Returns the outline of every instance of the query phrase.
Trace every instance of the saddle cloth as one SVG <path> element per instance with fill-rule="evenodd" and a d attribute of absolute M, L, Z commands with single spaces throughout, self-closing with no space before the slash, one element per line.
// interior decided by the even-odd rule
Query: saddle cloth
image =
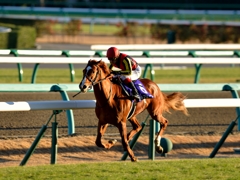
<path fill-rule="evenodd" d="M 153 98 L 153 95 L 152 95 L 147 91 L 142 83 L 138 78 L 137 80 L 133 81 L 134 84 L 138 92 L 140 97 L 141 97 L 141 100 L 149 98 Z M 132 89 L 125 84 L 121 82 L 119 82 L 119 83 L 122 87 L 124 91 L 128 96 L 132 96 Z"/>

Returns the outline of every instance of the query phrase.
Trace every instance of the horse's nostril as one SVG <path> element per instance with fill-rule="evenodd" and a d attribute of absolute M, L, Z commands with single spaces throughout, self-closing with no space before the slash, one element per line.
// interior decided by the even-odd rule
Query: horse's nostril
<path fill-rule="evenodd" d="M 88 87 L 85 85 L 84 84 L 83 89 L 86 89 Z"/>

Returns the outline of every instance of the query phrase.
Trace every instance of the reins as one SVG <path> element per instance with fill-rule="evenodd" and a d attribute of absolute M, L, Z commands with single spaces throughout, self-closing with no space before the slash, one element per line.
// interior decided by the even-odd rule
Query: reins
<path fill-rule="evenodd" d="M 101 79 L 96 82 L 95 81 L 98 75 L 101 70 L 100 71 L 98 66 L 98 70 L 96 75 L 93 81 L 87 77 L 86 77 L 92 84 L 92 86 L 96 85 L 107 79 L 109 79 L 111 76 L 111 74 L 109 74 L 105 77 Z M 107 105 L 110 99 L 112 92 L 112 83 L 110 83 L 110 86 L 109 95 L 107 99 L 108 100 L 104 102 L 106 103 L 102 106 L 101 106 L 97 104 L 95 105 L 99 107 L 99 108 L 103 108 L 106 104 Z M 100 74 L 100 79 L 101 77 L 101 72 Z"/>

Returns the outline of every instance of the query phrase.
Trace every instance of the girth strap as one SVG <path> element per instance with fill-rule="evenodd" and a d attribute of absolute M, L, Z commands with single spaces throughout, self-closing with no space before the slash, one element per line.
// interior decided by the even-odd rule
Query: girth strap
<path fill-rule="evenodd" d="M 135 100 L 132 100 L 131 103 L 131 107 L 128 114 L 127 119 L 130 119 L 133 115 L 136 109 L 136 104 L 137 104 Z"/>

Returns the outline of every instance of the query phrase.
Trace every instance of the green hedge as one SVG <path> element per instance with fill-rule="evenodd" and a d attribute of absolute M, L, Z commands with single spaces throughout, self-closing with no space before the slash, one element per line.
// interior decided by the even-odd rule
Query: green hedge
<path fill-rule="evenodd" d="M 22 26 L 18 26 L 11 24 L 6 24 L 0 23 L 0 26 L 7 27 L 12 29 L 12 31 L 8 33 L 0 33 L 0 40 L 1 38 L 0 45 L 0 49 L 11 49 L 9 48 L 22 49 L 32 48 L 35 46 L 36 36 L 36 30 L 34 27 Z"/>
<path fill-rule="evenodd" d="M 176 40 L 183 42 L 185 42 L 193 40 L 199 40 L 199 42 L 203 43 L 207 42 L 214 43 L 229 43 L 227 42 L 235 43 L 239 43 L 240 41 L 240 37 L 239 33 L 240 27 L 236 26 L 213 25 L 170 25 L 156 24 L 152 24 L 150 30 L 152 39 L 156 39 L 161 40 L 166 40 L 167 36 L 167 33 L 170 31 L 175 32 L 176 36 Z"/>
<path fill-rule="evenodd" d="M 29 48 L 33 48 L 35 46 L 36 36 L 36 29 L 31 27 L 19 26 L 18 25 L 17 31 L 13 33 L 16 33 L 16 37 L 17 41 L 16 42 L 16 47 L 14 48 L 20 49 L 20 48 L 24 49 Z"/>
<path fill-rule="evenodd" d="M 8 33 L 0 33 L 0 49 L 7 49 L 8 47 Z"/>

